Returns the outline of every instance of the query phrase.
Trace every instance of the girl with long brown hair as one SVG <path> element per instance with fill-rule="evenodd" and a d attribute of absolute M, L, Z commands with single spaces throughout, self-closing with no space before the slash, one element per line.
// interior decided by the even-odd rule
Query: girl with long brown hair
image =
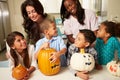
<path fill-rule="evenodd" d="M 9 57 L 9 63 L 11 64 L 9 64 L 12 70 L 17 66 L 20 64 L 26 67 L 28 71 L 28 73 L 26 77 L 24 78 L 29 78 L 29 75 L 35 70 L 36 64 L 36 59 L 35 61 L 33 53 L 34 49 L 32 49 L 31 49 L 29 44 L 28 47 L 25 39 L 23 35 L 24 34 L 19 33 L 21 32 L 13 31 L 15 32 L 12 32 L 8 35 L 6 40 L 8 44 L 10 47 L 10 53 L 8 53 Z M 32 47 L 34 48 L 34 46 Z"/>

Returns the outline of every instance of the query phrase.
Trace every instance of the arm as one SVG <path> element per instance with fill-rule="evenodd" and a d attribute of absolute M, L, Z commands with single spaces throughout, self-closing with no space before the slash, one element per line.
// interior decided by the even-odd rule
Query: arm
<path fill-rule="evenodd" d="M 28 70 L 28 74 L 31 74 L 34 70 L 35 72 L 35 67 L 33 66 L 31 66 Z"/>
<path fill-rule="evenodd" d="M 75 76 L 83 79 L 84 80 L 88 80 L 89 78 L 89 76 L 87 72 L 83 71 L 81 72 L 77 71 L 75 74 Z"/>
<path fill-rule="evenodd" d="M 46 42 L 42 44 L 38 50 L 36 50 L 35 55 L 35 59 L 37 60 L 38 55 L 39 51 L 45 48 L 48 48 L 50 43 L 48 42 Z"/>
<path fill-rule="evenodd" d="M 70 43 L 74 43 L 75 39 L 74 40 L 72 33 L 71 35 L 67 35 L 68 40 Z"/>
<path fill-rule="evenodd" d="M 77 71 L 73 69 L 70 67 L 68 67 L 71 73 L 73 73 L 75 77 L 79 77 L 80 79 L 87 80 L 89 79 L 89 75 L 88 72 L 82 71 Z"/>
<path fill-rule="evenodd" d="M 67 49 L 65 48 L 64 48 L 59 51 L 52 53 L 52 57 L 51 55 L 50 60 L 53 60 L 50 62 L 55 62 L 63 53 L 64 55 Z"/>

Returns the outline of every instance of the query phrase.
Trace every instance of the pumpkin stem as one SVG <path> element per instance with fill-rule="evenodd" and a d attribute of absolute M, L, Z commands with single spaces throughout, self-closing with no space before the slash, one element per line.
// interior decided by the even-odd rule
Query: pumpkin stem
<path fill-rule="evenodd" d="M 80 49 L 80 53 L 84 54 L 85 52 L 85 50 L 84 49 Z"/>

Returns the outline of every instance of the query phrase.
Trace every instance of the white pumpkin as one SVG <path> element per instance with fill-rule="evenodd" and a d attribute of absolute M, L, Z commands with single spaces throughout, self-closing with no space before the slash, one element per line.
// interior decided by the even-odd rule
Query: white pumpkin
<path fill-rule="evenodd" d="M 95 62 L 94 58 L 91 54 L 87 53 L 74 53 L 71 57 L 70 61 L 70 65 L 72 69 L 80 71 L 89 71 L 93 70 L 94 66 L 95 66 Z"/>
<path fill-rule="evenodd" d="M 116 63 L 116 61 L 112 61 L 110 62 L 106 65 L 107 69 L 112 75 L 120 77 L 120 63 Z"/>

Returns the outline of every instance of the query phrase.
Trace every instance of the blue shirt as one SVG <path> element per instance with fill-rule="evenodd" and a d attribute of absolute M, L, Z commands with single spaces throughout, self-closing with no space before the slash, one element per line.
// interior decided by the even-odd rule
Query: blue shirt
<path fill-rule="evenodd" d="M 60 36 L 55 36 L 57 37 L 54 37 L 50 40 L 49 40 L 45 37 L 37 41 L 36 44 L 35 52 L 37 52 L 42 44 L 46 42 L 49 42 L 50 44 L 50 48 L 53 48 L 57 50 L 58 51 L 59 51 L 64 48 L 66 48 L 66 44 L 65 46 L 64 41 Z M 64 54 L 63 55 L 62 54 L 60 58 L 61 62 L 61 66 L 66 66 L 67 65 L 66 60 L 66 58 Z"/>
<path fill-rule="evenodd" d="M 105 65 L 109 62 L 114 59 L 114 54 L 116 50 L 118 54 L 119 59 L 120 57 L 120 43 L 116 37 L 110 37 L 105 45 L 103 40 L 98 38 L 96 41 L 96 43 L 95 48 L 98 54 L 98 63 L 102 65 Z"/>
<path fill-rule="evenodd" d="M 40 47 L 43 43 L 48 42 L 50 43 L 50 48 L 53 48 L 57 50 L 58 51 L 59 51 L 64 48 L 66 48 L 66 44 L 65 46 L 64 41 L 60 36 L 55 36 L 57 37 L 54 37 L 50 40 L 49 40 L 45 37 L 37 41 L 36 44 L 35 52 L 39 50 Z"/>

